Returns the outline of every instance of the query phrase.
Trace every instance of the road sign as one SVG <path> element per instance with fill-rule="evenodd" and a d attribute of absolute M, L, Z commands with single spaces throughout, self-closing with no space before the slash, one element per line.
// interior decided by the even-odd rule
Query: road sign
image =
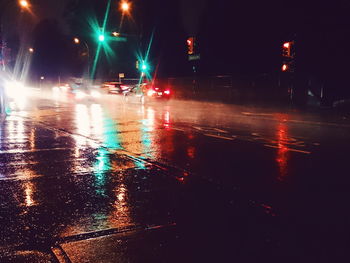
<path fill-rule="evenodd" d="M 189 55 L 188 58 L 189 61 L 200 60 L 200 54 L 195 54 L 197 55 Z"/>

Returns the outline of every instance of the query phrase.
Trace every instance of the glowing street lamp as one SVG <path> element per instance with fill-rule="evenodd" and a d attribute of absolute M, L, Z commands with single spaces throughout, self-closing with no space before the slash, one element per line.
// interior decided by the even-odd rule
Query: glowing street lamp
<path fill-rule="evenodd" d="M 19 1 L 19 5 L 24 8 L 28 8 L 29 6 L 29 5 L 28 1 L 24 0 L 20 0 L 22 1 Z"/>
<path fill-rule="evenodd" d="M 130 3 L 126 2 L 122 2 L 121 5 L 121 10 L 124 12 L 128 12 L 130 9 Z"/>
<path fill-rule="evenodd" d="M 82 42 L 86 49 L 87 53 L 87 73 L 89 77 L 90 71 L 90 50 L 88 44 L 83 40 Z M 79 38 L 75 37 L 74 36 L 73 40 L 76 45 L 79 45 L 81 42 Z"/>
<path fill-rule="evenodd" d="M 33 48 L 29 48 L 28 50 L 30 53 L 34 53 L 34 49 Z"/>
<path fill-rule="evenodd" d="M 113 32 L 112 35 L 116 37 L 120 36 L 120 33 L 116 32 Z"/>

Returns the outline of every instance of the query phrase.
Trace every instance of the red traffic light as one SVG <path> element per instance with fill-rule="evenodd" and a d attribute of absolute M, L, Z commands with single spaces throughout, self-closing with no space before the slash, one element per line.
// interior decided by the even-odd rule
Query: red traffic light
<path fill-rule="evenodd" d="M 283 43 L 282 48 L 282 55 L 285 57 L 292 58 L 293 56 L 292 48 L 294 44 L 293 40 L 292 42 L 287 42 Z"/>
<path fill-rule="evenodd" d="M 190 55 L 194 54 L 195 39 L 194 37 L 190 37 L 188 38 L 187 39 L 187 53 Z"/>

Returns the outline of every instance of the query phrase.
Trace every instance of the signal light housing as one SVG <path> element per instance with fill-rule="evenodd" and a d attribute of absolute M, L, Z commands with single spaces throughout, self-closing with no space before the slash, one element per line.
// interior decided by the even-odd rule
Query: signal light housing
<path fill-rule="evenodd" d="M 187 52 L 190 56 L 191 55 L 195 53 L 194 46 L 195 48 L 195 39 L 194 37 L 191 37 L 187 38 Z"/>
<path fill-rule="evenodd" d="M 285 72 L 288 70 L 288 65 L 287 64 L 283 64 L 282 67 L 282 71 Z"/>
<path fill-rule="evenodd" d="M 295 42 L 285 42 L 284 44 L 283 42 L 282 49 L 282 56 L 285 57 L 289 58 L 293 58 L 292 49 L 293 43 Z"/>

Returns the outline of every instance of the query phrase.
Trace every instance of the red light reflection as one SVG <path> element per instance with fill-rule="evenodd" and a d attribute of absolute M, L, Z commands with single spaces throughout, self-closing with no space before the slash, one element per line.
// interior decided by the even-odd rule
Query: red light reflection
<path fill-rule="evenodd" d="M 287 127 L 285 123 L 282 122 L 278 124 L 277 131 L 277 142 L 278 148 L 276 160 L 279 167 L 279 171 L 280 173 L 278 179 L 279 180 L 283 181 L 284 179 L 287 175 L 287 170 L 289 155 L 289 151 L 287 146 L 286 145 L 287 139 L 288 141 L 287 131 Z"/>
<path fill-rule="evenodd" d="M 170 124 L 170 112 L 168 111 L 166 111 L 164 115 L 164 119 L 163 117 L 164 122 L 164 126 L 167 130 L 168 129 L 171 127 Z"/>
<path fill-rule="evenodd" d="M 192 159 L 196 158 L 195 157 L 196 149 L 194 146 L 191 146 L 187 148 L 187 156 Z"/>

